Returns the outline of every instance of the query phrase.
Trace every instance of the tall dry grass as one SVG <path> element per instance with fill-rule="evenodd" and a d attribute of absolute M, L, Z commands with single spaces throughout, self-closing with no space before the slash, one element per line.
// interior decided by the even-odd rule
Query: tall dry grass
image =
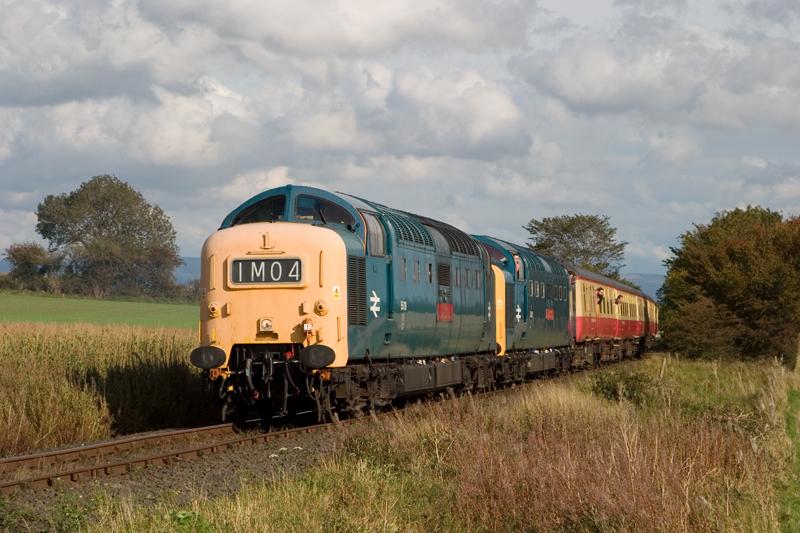
<path fill-rule="evenodd" d="M 89 441 L 137 431 L 204 423 L 214 419 L 197 372 L 188 362 L 188 355 L 195 340 L 191 329 L 153 329 L 125 326 L 25 324 L 0 324 L 0 456 L 73 443 Z"/>
<path fill-rule="evenodd" d="M 180 528 L 201 531 L 453 531 L 777 531 L 780 527 L 780 498 L 776 489 L 787 472 L 786 434 L 781 420 L 786 408 L 787 383 L 798 383 L 778 366 L 677 362 L 652 358 L 633 366 L 618 367 L 610 372 L 643 374 L 627 382 L 649 383 L 643 402 L 609 401 L 593 393 L 596 377 L 589 375 L 557 383 L 542 383 L 490 399 L 469 399 L 410 409 L 369 429 L 356 428 L 343 434 L 336 453 L 301 476 L 250 483 L 229 497 L 207 499 L 202 489 L 194 492 L 191 503 L 165 499 L 152 506 L 139 506 L 131 499 L 103 499 L 93 511 L 89 529 L 152 531 Z"/>

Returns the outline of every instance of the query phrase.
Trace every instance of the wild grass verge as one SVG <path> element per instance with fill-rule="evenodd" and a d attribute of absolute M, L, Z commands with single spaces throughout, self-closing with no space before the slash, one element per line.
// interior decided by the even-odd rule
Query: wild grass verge
<path fill-rule="evenodd" d="M 208 399 L 204 395 L 198 374 L 188 361 L 188 356 L 195 339 L 190 329 L 154 329 L 124 326 L 64 325 L 23 323 L 9 324 L 0 323 L 0 456 L 110 437 L 114 435 L 168 427 L 178 427 L 213 421 Z"/>
<path fill-rule="evenodd" d="M 370 428 L 353 428 L 339 437 L 338 451 L 317 468 L 301 475 L 247 483 L 241 491 L 226 497 L 210 498 L 195 490 L 188 503 L 167 498 L 150 505 L 140 505 L 132 498 L 115 499 L 99 492 L 82 527 L 93 530 L 158 531 L 173 529 L 192 531 L 509 531 L 775 531 L 796 526 L 786 514 L 785 489 L 793 453 L 787 445 L 787 393 L 797 387 L 797 377 L 778 366 L 687 362 L 654 358 L 610 369 L 617 377 L 586 375 L 559 382 L 541 383 L 488 399 L 466 399 L 409 409 Z M 614 380 L 650 387 L 630 401 L 625 394 L 602 394 Z"/>

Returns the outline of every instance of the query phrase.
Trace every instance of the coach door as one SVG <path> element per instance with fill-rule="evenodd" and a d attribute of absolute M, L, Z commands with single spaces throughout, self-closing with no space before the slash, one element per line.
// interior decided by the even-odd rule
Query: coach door
<path fill-rule="evenodd" d="M 576 285 L 574 275 L 570 274 L 569 277 L 569 310 L 568 329 L 568 333 L 571 338 L 575 338 L 576 334 L 576 314 L 577 316 L 576 307 Z"/>

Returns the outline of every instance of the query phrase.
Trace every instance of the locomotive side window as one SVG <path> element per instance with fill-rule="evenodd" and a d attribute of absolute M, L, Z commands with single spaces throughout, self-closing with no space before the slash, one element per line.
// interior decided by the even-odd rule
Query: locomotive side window
<path fill-rule="evenodd" d="M 407 259 L 406 257 L 402 257 L 400 262 L 400 266 L 399 277 L 400 281 L 406 281 L 407 277 Z"/>
<path fill-rule="evenodd" d="M 284 220 L 285 216 L 285 211 L 286 197 L 282 195 L 270 197 L 262 200 L 242 210 L 234 219 L 231 224 L 232 226 L 242 224 L 262 222 L 271 222 Z"/>
<path fill-rule="evenodd" d="M 351 226 L 355 226 L 355 221 L 351 214 L 342 206 L 333 202 L 319 197 L 308 195 L 299 195 L 296 201 L 295 212 L 295 216 L 298 220 L 322 222 L 323 224 L 333 223 Z"/>
<path fill-rule="evenodd" d="M 427 267 L 427 275 L 428 283 L 432 285 L 433 273 L 432 264 L 428 262 Z"/>
<path fill-rule="evenodd" d="M 367 228 L 368 238 L 368 249 L 371 256 L 381 257 L 385 255 L 385 244 L 384 229 L 379 219 L 374 214 L 362 211 L 361 213 L 365 220 Z"/>
<path fill-rule="evenodd" d="M 420 278 L 420 262 L 417 258 L 414 265 L 413 280 L 415 282 L 419 282 Z"/>

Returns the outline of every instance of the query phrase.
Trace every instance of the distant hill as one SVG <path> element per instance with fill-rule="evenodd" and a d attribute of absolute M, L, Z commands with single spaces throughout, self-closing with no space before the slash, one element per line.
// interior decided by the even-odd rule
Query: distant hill
<path fill-rule="evenodd" d="M 642 292 L 655 299 L 657 298 L 657 292 L 663 284 L 665 276 L 661 274 L 626 273 L 621 273 L 622 277 L 632 282 L 641 287 Z"/>

